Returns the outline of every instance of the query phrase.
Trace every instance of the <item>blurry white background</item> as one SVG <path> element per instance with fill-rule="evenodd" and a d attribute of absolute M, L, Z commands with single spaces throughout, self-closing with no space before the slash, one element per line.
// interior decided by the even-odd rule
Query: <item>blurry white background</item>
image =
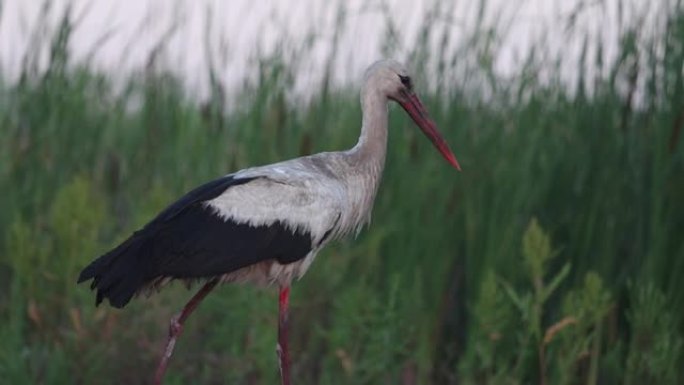
<path fill-rule="evenodd" d="M 672 0 L 549 0 L 437 1 L 433 0 L 335 1 L 302 0 L 298 1 L 204 0 L 187 1 L 149 0 L 54 0 L 46 3 L 42 0 L 6 0 L 0 3 L 0 72 L 6 81 L 16 81 L 26 49 L 37 42 L 43 47 L 40 62 L 47 62 L 49 42 L 44 36 L 53 36 L 65 9 L 70 6 L 75 23 L 70 49 L 76 62 L 90 57 L 94 66 L 116 77 L 145 67 L 151 52 L 161 40 L 166 40 L 159 55 L 164 68 L 179 74 L 190 90 L 204 95 L 208 82 L 206 48 L 210 50 L 222 83 L 229 90 L 253 73 L 254 58 L 263 57 L 277 49 L 293 49 L 283 60 L 297 60 L 298 74 L 307 74 L 306 79 L 298 79 L 297 90 L 305 93 L 311 82 L 319 82 L 334 42 L 338 38 L 336 61 L 331 71 L 334 82 L 357 81 L 366 66 L 387 52 L 401 60 L 416 50 L 422 25 L 432 13 L 430 44 L 440 45 L 443 31 L 450 37 L 446 45 L 454 52 L 474 38 L 480 39 L 478 46 L 487 48 L 482 56 L 498 76 L 515 73 L 524 62 L 531 46 L 544 47 L 547 52 L 536 52 L 542 63 L 547 57 L 549 66 L 559 65 L 571 85 L 586 36 L 592 36 L 591 43 L 601 42 L 606 64 L 615 59 L 621 30 L 638 24 L 642 37 L 652 35 L 659 27 L 659 22 Z M 307 39 L 312 43 L 306 55 L 298 55 L 295 47 Z M 491 36 L 481 32 L 496 27 Z M 40 17 L 46 8 L 48 17 Z M 344 15 L 338 25 L 338 15 Z"/>

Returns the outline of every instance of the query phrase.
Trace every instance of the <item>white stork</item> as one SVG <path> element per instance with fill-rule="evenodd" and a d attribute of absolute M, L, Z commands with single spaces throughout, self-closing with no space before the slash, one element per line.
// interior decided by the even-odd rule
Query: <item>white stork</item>
<path fill-rule="evenodd" d="M 385 162 L 388 128 L 388 100 L 394 100 L 401 105 L 451 165 L 460 171 L 459 164 L 415 93 L 407 70 L 396 61 L 385 60 L 374 63 L 366 72 L 361 95 L 363 118 L 360 137 L 357 144 L 348 151 L 326 152 L 269 165 L 245 169 L 216 179 L 194 189 L 166 208 L 151 221 L 118 246 L 95 260 L 81 271 L 78 283 L 92 279 L 91 289 L 97 289 L 96 305 L 106 298 L 113 307 L 120 308 L 126 305 L 134 295 L 156 289 L 169 280 L 206 280 L 205 284 L 172 321 L 166 346 L 155 375 L 154 384 L 160 384 L 184 322 L 206 295 L 220 282 L 248 282 L 276 285 L 280 287 L 278 339 L 277 347 L 282 385 L 290 385 L 290 370 L 287 343 L 287 329 L 289 290 L 291 282 L 305 273 L 319 251 L 330 241 L 358 231 L 369 219 Z"/>

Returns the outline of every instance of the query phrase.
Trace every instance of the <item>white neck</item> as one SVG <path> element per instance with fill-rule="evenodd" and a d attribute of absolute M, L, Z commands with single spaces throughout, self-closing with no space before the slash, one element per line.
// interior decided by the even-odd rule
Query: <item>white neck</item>
<path fill-rule="evenodd" d="M 362 124 L 361 133 L 358 142 L 348 153 L 356 166 L 362 167 L 367 165 L 375 169 L 379 173 L 383 168 L 386 155 L 388 123 L 388 100 L 386 96 L 372 87 L 365 87 L 361 95 L 362 113 Z"/>
<path fill-rule="evenodd" d="M 349 150 L 342 153 L 345 159 L 344 166 L 339 169 L 341 177 L 345 179 L 347 185 L 351 187 L 348 191 L 349 206 L 351 209 L 346 212 L 340 225 L 343 233 L 361 230 L 362 225 L 369 222 L 373 204 L 379 185 L 385 161 L 387 142 L 388 110 L 388 100 L 386 96 L 375 88 L 366 86 L 362 92 L 361 97 L 362 111 L 363 115 L 361 133 L 357 144 Z"/>

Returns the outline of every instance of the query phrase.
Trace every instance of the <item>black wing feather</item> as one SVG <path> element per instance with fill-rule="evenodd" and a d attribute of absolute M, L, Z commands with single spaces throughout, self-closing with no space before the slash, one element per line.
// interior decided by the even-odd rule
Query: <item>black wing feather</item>
<path fill-rule="evenodd" d="M 293 231 L 280 220 L 268 225 L 254 226 L 223 219 L 204 203 L 218 196 L 231 187 L 247 183 L 255 178 L 237 178 L 227 176 L 207 183 L 189 192 L 165 209 L 150 222 L 117 247 L 95 260 L 80 273 L 78 283 L 92 279 L 91 289 L 97 289 L 96 304 L 107 298 L 113 307 L 124 307 L 137 292 L 161 277 L 182 278 L 206 278 L 222 275 L 259 262 L 273 259 L 283 263 L 290 263 L 304 258 L 312 249 L 312 238 L 310 234 L 301 230 Z"/>

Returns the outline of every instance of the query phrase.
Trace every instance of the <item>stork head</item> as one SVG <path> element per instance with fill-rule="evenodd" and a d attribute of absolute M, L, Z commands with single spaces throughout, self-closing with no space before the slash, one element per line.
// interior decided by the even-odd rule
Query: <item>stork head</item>
<path fill-rule="evenodd" d="M 447 161 L 455 168 L 460 171 L 460 166 L 455 156 L 451 151 L 448 145 L 437 128 L 436 125 L 429 116 L 427 111 L 414 91 L 412 79 L 406 68 L 401 64 L 393 60 L 382 60 L 375 63 L 366 71 L 365 80 L 365 85 L 362 92 L 364 94 L 371 92 L 380 92 L 388 99 L 396 101 L 409 115 Z"/>

